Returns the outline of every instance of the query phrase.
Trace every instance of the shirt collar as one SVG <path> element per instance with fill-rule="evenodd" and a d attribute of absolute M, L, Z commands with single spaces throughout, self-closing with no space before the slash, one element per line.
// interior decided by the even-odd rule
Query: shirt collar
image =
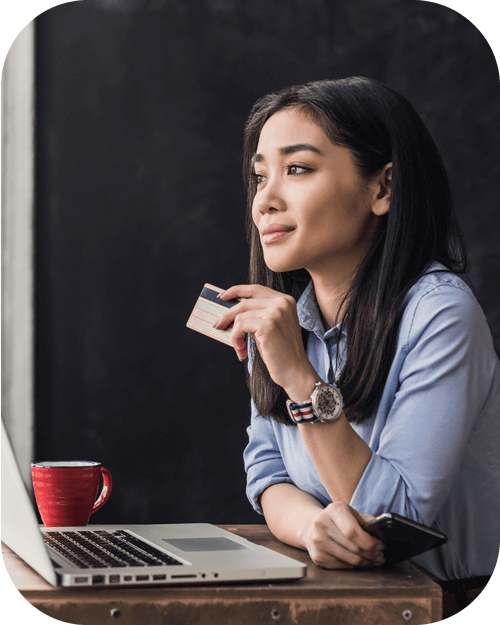
<path fill-rule="evenodd" d="M 321 339 L 325 340 L 338 335 L 340 330 L 340 323 L 325 332 L 323 323 L 321 317 L 320 310 L 316 298 L 312 278 L 301 295 L 297 303 L 297 312 L 300 325 L 305 329 L 316 334 Z M 345 329 L 340 332 L 345 336 Z"/>

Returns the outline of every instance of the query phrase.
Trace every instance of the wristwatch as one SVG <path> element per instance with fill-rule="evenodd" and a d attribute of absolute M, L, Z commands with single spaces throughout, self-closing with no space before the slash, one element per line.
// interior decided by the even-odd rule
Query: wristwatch
<path fill-rule="evenodd" d="M 341 415 L 343 408 L 343 400 L 342 395 L 338 387 L 334 384 L 329 384 L 322 382 L 317 382 L 309 399 L 302 404 L 298 404 L 289 399 L 285 402 L 290 416 L 295 423 L 314 423 L 318 421 L 327 422 L 334 422 Z"/>

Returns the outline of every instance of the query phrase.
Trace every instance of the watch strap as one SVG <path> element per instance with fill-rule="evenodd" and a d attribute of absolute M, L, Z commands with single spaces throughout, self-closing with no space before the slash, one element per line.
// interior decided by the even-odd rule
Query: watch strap
<path fill-rule="evenodd" d="M 314 414 L 311 400 L 309 400 L 303 404 L 299 404 L 288 399 L 286 403 L 289 413 L 293 421 L 298 424 L 301 423 L 313 423 L 319 421 L 318 417 Z"/>

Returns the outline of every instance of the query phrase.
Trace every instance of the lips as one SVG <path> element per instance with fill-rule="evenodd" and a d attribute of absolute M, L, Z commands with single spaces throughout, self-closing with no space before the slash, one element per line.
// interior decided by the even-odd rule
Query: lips
<path fill-rule="evenodd" d="M 267 244 L 272 243 L 276 241 L 294 230 L 294 228 L 290 226 L 282 224 L 271 224 L 263 229 L 261 232 L 262 241 Z"/>

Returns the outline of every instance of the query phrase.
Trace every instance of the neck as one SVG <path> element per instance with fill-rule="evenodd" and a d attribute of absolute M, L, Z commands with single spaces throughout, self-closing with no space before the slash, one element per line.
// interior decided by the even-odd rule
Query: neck
<path fill-rule="evenodd" d="M 336 271 L 318 272 L 309 271 L 312 280 L 314 285 L 315 294 L 320 311 L 324 328 L 327 331 L 343 320 L 346 308 L 342 303 L 350 287 L 354 273 L 353 266 L 348 266 L 343 271 L 338 267 Z"/>

